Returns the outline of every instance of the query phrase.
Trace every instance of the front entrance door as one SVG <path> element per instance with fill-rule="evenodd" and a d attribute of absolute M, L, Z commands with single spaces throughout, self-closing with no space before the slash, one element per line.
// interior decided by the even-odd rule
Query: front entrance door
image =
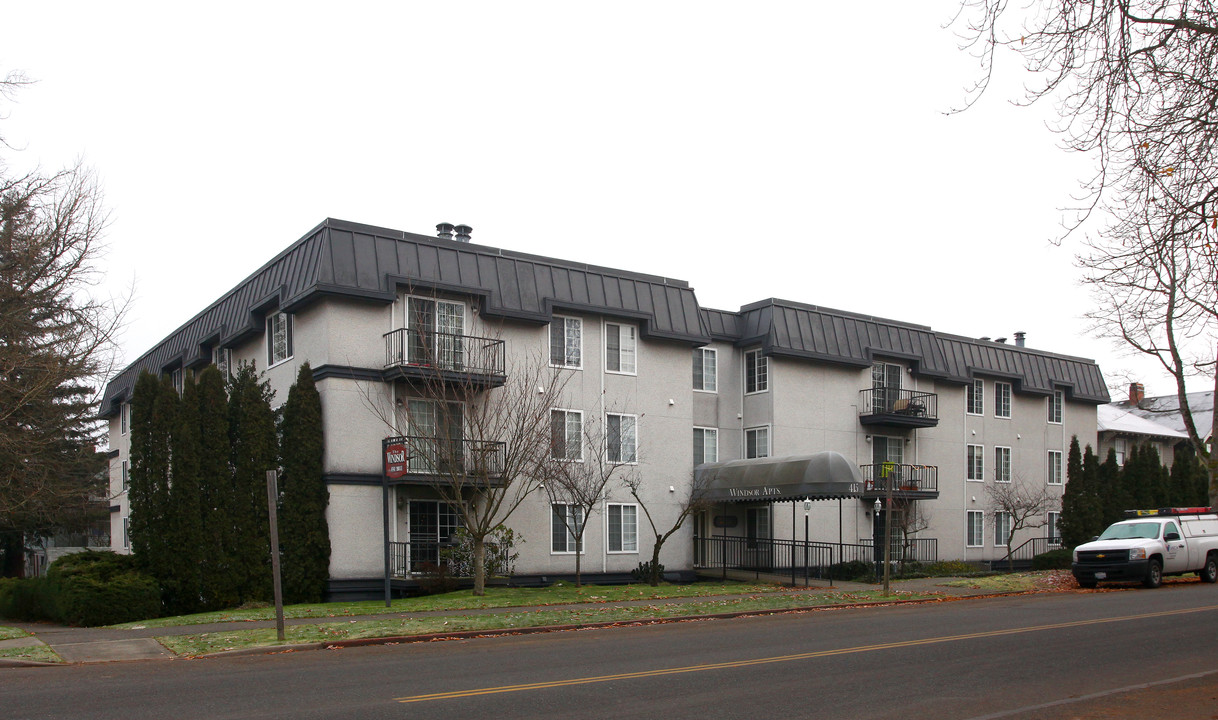
<path fill-rule="evenodd" d="M 410 500 L 409 505 L 409 570 L 415 573 L 424 571 L 427 564 L 437 566 L 441 564 L 440 550 L 451 542 L 453 534 L 460 526 L 459 514 L 449 504 L 431 500 Z"/>

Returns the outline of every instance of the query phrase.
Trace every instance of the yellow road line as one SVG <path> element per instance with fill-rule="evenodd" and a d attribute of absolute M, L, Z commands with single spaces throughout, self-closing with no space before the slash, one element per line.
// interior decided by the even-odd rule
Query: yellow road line
<path fill-rule="evenodd" d="M 786 662 L 950 642 L 1127 621 L 1218 610 L 1218 604 L 1197 608 L 1156 612 L 1110 618 L 1084 620 L 1018 628 L 971 633 L 819 651 L 780 656 L 626 673 L 457 691 L 402 697 L 394 700 L 404 703 L 464 698 L 483 695 L 546 689 L 566 686 L 597 683 L 723 669 L 739 668 L 757 665 Z"/>

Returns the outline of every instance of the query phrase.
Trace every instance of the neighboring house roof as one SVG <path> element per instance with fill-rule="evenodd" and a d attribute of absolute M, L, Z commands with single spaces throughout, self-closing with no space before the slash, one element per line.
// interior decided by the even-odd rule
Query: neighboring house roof
<path fill-rule="evenodd" d="M 1165 425 L 1132 413 L 1120 407 L 1115 403 L 1097 406 L 1097 423 L 1099 432 L 1144 436 L 1177 440 L 1189 438 L 1187 433 L 1175 430 Z"/>
<path fill-rule="evenodd" d="M 1101 371 L 1093 360 L 1050 353 L 1019 346 L 968 338 L 937 332 L 925 326 L 770 298 L 741 308 L 733 324 L 729 319 L 732 314 L 717 310 L 702 310 L 704 325 L 713 337 L 740 345 L 760 345 L 767 354 L 806 358 L 861 367 L 870 366 L 877 357 L 906 360 L 915 374 L 962 383 L 981 376 L 1010 380 L 1017 391 L 1030 394 L 1049 395 L 1056 389 L 1064 389 L 1072 399 L 1105 404 L 1110 398 Z"/>
<path fill-rule="evenodd" d="M 1177 395 L 1168 396 L 1147 397 L 1135 404 L 1125 401 L 1111 403 L 1111 406 L 1166 427 L 1188 436 L 1180 407 Z M 1214 391 L 1186 393 L 1186 399 L 1198 432 L 1203 437 L 1208 438 L 1212 432 L 1214 412 Z"/>
<path fill-rule="evenodd" d="M 866 367 L 878 356 L 907 360 L 915 373 L 963 384 L 978 374 L 1012 380 L 1017 391 L 1045 395 L 1061 387 L 1075 400 L 1104 403 L 1110 399 L 1095 361 L 938 333 L 927 327 L 775 299 L 753 303 L 733 312 L 700 308 L 693 290 L 685 281 L 590 265 L 332 219 L 327 219 L 124 369 L 108 383 L 101 405 L 101 416 L 112 416 L 128 396 L 140 371 L 162 372 L 180 365 L 198 368 L 210 362 L 212 348 L 230 347 L 262 332 L 265 315 L 277 309 L 294 311 L 324 296 L 344 296 L 382 303 L 393 302 L 399 287 L 455 292 L 479 297 L 484 315 L 546 324 L 556 311 L 587 312 L 636 320 L 643 336 L 703 345 L 713 340 L 762 345 L 767 353 Z"/>

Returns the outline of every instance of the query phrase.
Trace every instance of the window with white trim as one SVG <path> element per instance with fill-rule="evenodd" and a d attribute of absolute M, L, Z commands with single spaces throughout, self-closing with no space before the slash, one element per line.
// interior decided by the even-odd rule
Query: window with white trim
<path fill-rule="evenodd" d="M 122 517 L 122 533 L 123 537 L 122 548 L 130 548 L 129 527 L 129 517 Z"/>
<path fill-rule="evenodd" d="M 637 416 L 622 414 L 607 414 L 606 423 L 607 460 L 612 463 L 637 463 Z"/>
<path fill-rule="evenodd" d="M 121 467 L 120 471 L 121 475 L 121 488 L 122 492 L 127 492 L 129 485 L 129 461 L 124 459 L 121 463 Z"/>
<path fill-rule="evenodd" d="M 575 410 L 552 409 L 551 414 L 551 458 L 557 460 L 582 461 L 582 412 Z"/>
<path fill-rule="evenodd" d="M 171 385 L 180 397 L 184 391 L 184 374 L 183 369 L 179 367 L 171 371 Z"/>
<path fill-rule="evenodd" d="M 1009 512 L 994 512 L 995 529 L 994 542 L 994 546 L 1007 546 L 1010 542 L 1012 522 L 1012 517 Z"/>
<path fill-rule="evenodd" d="M 611 373 L 636 374 L 637 340 L 637 331 L 634 326 L 615 323 L 605 323 L 606 371 Z"/>
<path fill-rule="evenodd" d="M 995 446 L 995 482 L 1006 483 L 1011 482 L 1011 448 L 1007 447 Z"/>
<path fill-rule="evenodd" d="M 979 482 L 984 481 L 984 446 L 971 444 L 967 446 L 966 459 L 966 479 L 969 481 L 975 481 Z"/>
<path fill-rule="evenodd" d="M 1010 383 L 1002 382 L 995 382 L 995 417 L 1002 418 L 1011 418 L 1011 397 L 1012 387 Z"/>
<path fill-rule="evenodd" d="M 1127 445 L 1126 440 L 1117 438 L 1114 442 L 1114 448 L 1117 466 L 1123 466 L 1125 462 L 1125 457 Z"/>
<path fill-rule="evenodd" d="M 220 372 L 223 379 L 227 381 L 231 376 L 231 354 L 232 352 L 230 348 L 212 348 L 212 364 L 215 365 Z"/>
<path fill-rule="evenodd" d="M 1061 543 L 1060 532 L 1060 517 L 1061 513 L 1056 511 L 1048 511 L 1046 517 L 1046 537 L 1052 542 Z"/>
<path fill-rule="evenodd" d="M 981 511 L 967 511 L 966 518 L 966 547 L 982 547 L 984 542 L 983 525 L 984 513 Z"/>
<path fill-rule="evenodd" d="M 293 356 L 292 323 L 292 315 L 285 312 L 276 312 L 266 318 L 266 334 L 268 367 L 284 361 Z"/>
<path fill-rule="evenodd" d="M 693 353 L 693 389 L 697 391 L 712 392 L 717 392 L 717 350 L 710 348 L 694 348 Z"/>
<path fill-rule="evenodd" d="M 637 515 L 637 506 L 633 504 L 611 504 L 607 505 L 608 552 L 638 553 Z"/>
<path fill-rule="evenodd" d="M 1055 390 L 1049 400 L 1048 422 L 1054 424 L 1062 424 L 1062 419 L 1064 396 L 1064 392 L 1060 390 Z"/>
<path fill-rule="evenodd" d="M 120 407 L 120 434 L 125 435 L 128 433 L 131 415 L 131 407 L 130 403 L 122 403 Z"/>
<path fill-rule="evenodd" d="M 745 375 L 745 394 L 764 392 L 768 390 L 768 358 L 762 355 L 761 350 L 751 350 L 744 353 Z"/>
<path fill-rule="evenodd" d="M 552 366 L 578 369 L 582 367 L 582 318 L 561 316 L 555 315 L 550 325 L 550 362 Z"/>
<path fill-rule="evenodd" d="M 693 428 L 693 462 L 695 466 L 705 463 L 718 462 L 717 445 L 717 428 Z"/>
<path fill-rule="evenodd" d="M 984 381 L 979 378 L 972 380 L 966 387 L 966 413 L 970 415 L 982 415 L 984 412 Z"/>
<path fill-rule="evenodd" d="M 1048 451 L 1048 460 L 1047 483 L 1050 485 L 1060 485 L 1064 484 L 1062 460 L 1062 451 L 1054 450 Z"/>
<path fill-rule="evenodd" d="M 745 430 L 745 458 L 749 459 L 770 457 L 769 427 L 757 427 L 755 428 L 749 428 Z"/>
<path fill-rule="evenodd" d="M 573 554 L 577 551 L 576 532 L 581 526 L 583 522 L 583 508 L 579 505 L 556 503 L 552 506 L 552 543 L 551 552 L 558 554 Z M 578 552 L 583 552 L 582 537 L 578 546 Z"/>

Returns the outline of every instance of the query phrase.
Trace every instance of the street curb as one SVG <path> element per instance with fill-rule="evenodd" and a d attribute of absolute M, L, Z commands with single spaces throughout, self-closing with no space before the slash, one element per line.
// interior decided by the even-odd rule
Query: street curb
<path fill-rule="evenodd" d="M 535 634 L 615 627 L 626 627 L 683 622 L 765 616 L 777 614 L 874 607 L 904 604 L 924 604 L 1037 594 L 1041 591 L 1020 591 L 934 598 L 880 601 L 758 610 L 657 618 L 641 618 L 632 620 L 480 630 L 457 631 L 400 636 L 391 636 L 288 645 L 251 647 L 182 657 L 189 659 L 204 659 L 301 651 L 398 644 L 408 644 L 448 640 Z"/>
<path fill-rule="evenodd" d="M 62 662 L 57 663 L 15 659 L 13 658 L 0 658 L 0 668 L 11 667 L 60 667 L 69 665 L 72 663 Z"/>

